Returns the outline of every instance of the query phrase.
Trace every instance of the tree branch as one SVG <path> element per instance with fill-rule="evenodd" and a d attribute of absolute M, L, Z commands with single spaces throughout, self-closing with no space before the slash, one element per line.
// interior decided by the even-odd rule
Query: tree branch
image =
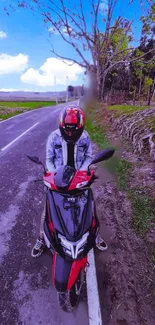
<path fill-rule="evenodd" d="M 73 66 L 71 65 L 76 64 L 84 68 L 87 68 L 87 66 L 81 62 L 78 61 L 74 59 L 60 55 L 57 53 L 55 51 L 53 47 L 53 46 L 49 40 L 49 42 L 52 48 L 51 51 L 55 56 L 69 66 Z M 71 61 L 72 63 L 70 64 L 68 63 L 64 60 Z"/>
<path fill-rule="evenodd" d="M 65 28 L 66 26 L 68 36 L 71 38 L 74 31 L 74 38 L 76 38 L 79 34 L 79 37 L 84 37 L 84 38 L 87 43 L 89 50 L 92 51 L 92 47 L 90 43 L 90 42 L 94 42 L 93 41 L 87 34 L 86 29 L 86 23 L 83 11 L 83 7 L 82 7 L 81 8 L 82 12 L 82 17 L 77 14 L 75 15 L 78 17 L 79 17 L 84 26 L 84 30 L 81 26 L 81 23 L 79 23 L 74 19 L 74 15 L 75 13 L 65 7 L 64 2 L 63 0 L 60 0 L 62 7 L 61 9 L 56 3 L 55 3 L 51 0 L 49 0 L 51 4 L 55 6 L 59 11 L 64 14 L 65 18 L 65 20 L 52 8 L 48 6 L 45 5 L 45 7 L 49 9 L 58 15 L 58 16 L 63 22 Z M 71 25 L 71 30 L 69 29 L 70 25 L 68 19 L 69 17 L 73 23 L 74 21 L 75 26 L 81 31 L 81 33 L 77 31 L 73 30 L 73 28 Z M 83 0 L 79 0 L 81 1 L 81 7 L 82 6 L 82 1 Z"/>
<path fill-rule="evenodd" d="M 89 66 L 89 64 L 87 60 L 86 60 L 81 52 L 74 42 L 65 37 L 64 33 L 62 32 L 60 26 L 59 28 L 58 23 L 53 21 L 51 17 L 52 16 L 47 15 L 47 13 L 40 7 L 41 12 L 42 10 L 43 16 L 45 16 L 47 20 L 47 21 L 51 23 L 61 36 L 64 41 L 70 45 L 74 46 L 73 47 L 85 63 L 85 66 Z M 65 27 L 65 22 L 63 18 L 56 12 L 55 11 L 54 9 L 50 8 L 50 10 L 57 14 L 59 16 L 60 20 L 63 24 Z"/>
<path fill-rule="evenodd" d="M 136 58 L 132 59 L 129 60 L 128 58 L 128 63 L 131 63 L 135 61 L 138 61 L 142 58 L 146 56 L 146 55 L 150 53 L 155 52 L 155 49 L 151 49 L 153 50 L 150 50 L 146 53 L 145 53 L 142 55 Z M 116 62 L 109 67 L 105 70 L 106 74 L 114 67 L 119 64 L 123 64 L 127 63 L 127 57 L 126 60 L 121 60 L 117 62 Z"/>

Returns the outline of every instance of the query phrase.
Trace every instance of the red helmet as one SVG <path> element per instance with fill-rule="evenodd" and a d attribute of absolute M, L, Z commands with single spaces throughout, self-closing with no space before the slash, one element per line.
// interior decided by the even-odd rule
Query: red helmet
<path fill-rule="evenodd" d="M 75 143 L 80 137 L 81 136 L 84 129 L 85 123 L 85 115 L 81 108 L 76 105 L 71 105 L 64 108 L 63 109 L 60 114 L 58 124 L 59 122 L 59 128 L 62 136 L 67 143 Z"/>

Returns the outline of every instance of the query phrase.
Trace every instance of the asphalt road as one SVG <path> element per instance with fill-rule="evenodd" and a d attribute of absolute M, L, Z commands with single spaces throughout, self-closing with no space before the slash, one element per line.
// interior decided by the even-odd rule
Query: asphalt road
<path fill-rule="evenodd" d="M 52 256 L 48 252 L 39 258 L 35 259 L 31 258 L 31 250 L 39 231 L 39 225 L 44 202 L 43 184 L 33 182 L 34 179 L 42 176 L 42 172 L 41 167 L 34 164 L 26 158 L 25 154 L 37 155 L 45 162 L 45 150 L 47 138 L 51 131 L 57 128 L 57 120 L 60 110 L 65 104 L 60 105 L 36 110 L 16 117 L 5 122 L 0 123 L 0 325 L 36 325 L 40 324 L 47 325 L 75 325 L 77 324 L 88 325 L 88 313 L 85 295 L 83 295 L 80 305 L 72 314 L 68 314 L 61 311 L 58 305 L 56 291 L 52 285 L 51 274 Z M 15 138 L 19 138 L 14 143 L 10 144 Z M 29 132 L 25 133 L 29 128 Z"/>

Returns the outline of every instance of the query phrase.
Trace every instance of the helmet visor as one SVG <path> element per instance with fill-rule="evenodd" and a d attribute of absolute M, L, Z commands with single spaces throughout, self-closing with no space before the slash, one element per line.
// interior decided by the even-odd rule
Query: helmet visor
<path fill-rule="evenodd" d="M 71 131 L 65 130 L 64 129 L 65 134 L 69 137 L 73 137 L 77 135 L 79 133 L 78 130 Z"/>
<path fill-rule="evenodd" d="M 67 136 L 70 137 L 75 137 L 78 133 L 79 129 L 78 131 L 77 125 L 70 124 L 66 124 L 68 125 L 65 125 L 64 131 Z"/>
<path fill-rule="evenodd" d="M 78 128 L 77 125 L 72 125 L 74 124 L 66 125 L 66 123 L 64 127 L 60 127 L 60 129 L 62 136 L 64 139 L 66 141 L 71 144 L 71 143 L 75 143 L 80 137 L 83 131 L 83 126 L 82 128 Z"/>

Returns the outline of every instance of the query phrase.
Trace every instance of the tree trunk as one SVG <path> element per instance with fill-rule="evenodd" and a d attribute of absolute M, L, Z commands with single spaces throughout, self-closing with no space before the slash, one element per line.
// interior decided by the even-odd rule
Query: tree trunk
<path fill-rule="evenodd" d="M 100 95 L 101 93 L 100 78 L 100 70 L 99 64 L 97 65 L 96 80 L 97 94 L 98 101 L 99 100 L 101 99 Z"/>
<path fill-rule="evenodd" d="M 101 87 L 101 100 L 104 100 L 105 94 L 105 82 L 106 76 L 107 75 L 103 74 L 100 81 Z"/>
<path fill-rule="evenodd" d="M 139 86 L 139 102 L 140 100 L 141 95 L 142 81 L 142 77 L 141 75 Z"/>
<path fill-rule="evenodd" d="M 150 106 L 151 100 L 151 85 L 148 90 L 148 96 L 147 101 L 147 105 Z"/>
<path fill-rule="evenodd" d="M 155 93 L 155 76 L 154 79 L 152 87 L 152 99 L 151 97 L 152 101 L 153 101 Z"/>
<path fill-rule="evenodd" d="M 102 99 L 102 77 L 99 82 L 98 89 L 98 100 L 101 101 Z"/>
<path fill-rule="evenodd" d="M 87 71 L 87 75 L 89 79 L 89 91 L 88 89 L 89 98 L 91 101 L 94 97 L 97 98 L 98 96 L 98 76 L 97 71 L 89 70 Z"/>
<path fill-rule="evenodd" d="M 136 87 L 135 87 L 133 99 L 133 105 L 135 105 L 136 95 Z"/>

